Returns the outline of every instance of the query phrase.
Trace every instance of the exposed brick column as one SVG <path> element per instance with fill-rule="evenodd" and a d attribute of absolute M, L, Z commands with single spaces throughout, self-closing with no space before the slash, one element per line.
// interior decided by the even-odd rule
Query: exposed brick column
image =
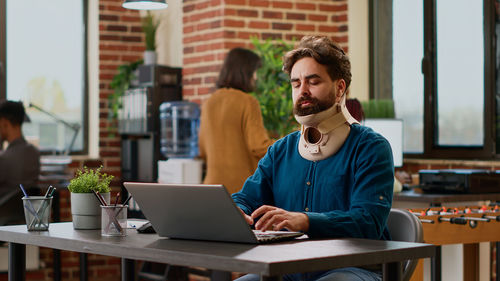
<path fill-rule="evenodd" d="M 120 164 L 121 160 L 120 155 L 120 140 L 116 128 L 117 126 L 109 119 L 108 98 L 113 91 L 110 87 L 110 83 L 117 72 L 118 65 L 135 61 L 143 57 L 144 45 L 139 12 L 134 10 L 128 10 L 121 7 L 123 0 L 99 0 L 99 7 L 99 103 L 99 126 L 100 130 L 99 135 L 99 150 L 102 162 L 105 172 L 115 175 L 118 181 L 121 177 Z"/>
<path fill-rule="evenodd" d="M 318 0 L 309 2 L 299 1 L 246 0 L 185 0 L 183 4 L 183 18 L 184 28 L 183 33 L 184 55 L 183 71 L 184 85 L 184 98 L 197 102 L 201 101 L 209 96 L 214 90 L 214 84 L 226 52 L 235 47 L 241 47 L 252 48 L 250 38 L 253 36 L 263 40 L 268 39 L 280 39 L 290 42 L 294 38 L 300 39 L 303 35 L 322 35 L 329 36 L 346 49 L 348 40 L 347 30 L 347 0 L 334 1 L 330 0 Z"/>
<path fill-rule="evenodd" d="M 100 159 L 74 160 L 70 166 L 74 170 L 87 166 L 93 168 L 103 165 L 103 171 L 116 177 L 113 183 L 113 198 L 118 190 L 121 174 L 121 161 L 120 138 L 113 120 L 109 120 L 108 97 L 113 91 L 109 86 L 120 65 L 141 59 L 144 49 L 144 37 L 142 32 L 139 12 L 122 8 L 122 0 L 99 0 L 99 149 Z M 89 280 L 103 281 L 120 280 L 120 270 L 121 260 L 117 258 L 97 255 L 88 255 L 88 272 Z M 63 280 L 79 280 L 79 253 L 62 251 L 61 270 Z M 52 249 L 40 248 L 40 256 L 43 268 L 37 271 L 31 271 L 27 273 L 27 280 L 53 280 L 52 261 Z M 61 221 L 71 221 L 69 193 L 66 189 L 60 192 Z M 6 275 L 0 275 L 2 281 Z"/>

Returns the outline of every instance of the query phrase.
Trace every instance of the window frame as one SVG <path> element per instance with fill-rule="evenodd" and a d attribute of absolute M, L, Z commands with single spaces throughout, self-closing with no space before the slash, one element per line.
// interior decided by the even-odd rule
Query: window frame
<path fill-rule="evenodd" d="M 438 146 L 438 126 L 437 81 L 436 16 L 436 0 L 423 0 L 424 27 L 424 53 L 421 66 L 424 78 L 423 145 L 423 153 L 404 153 L 404 158 L 447 159 L 496 159 L 500 158 L 496 151 L 496 105 L 495 101 L 496 89 L 496 63 L 495 6 L 494 0 L 483 0 L 484 18 L 483 24 L 484 30 L 484 104 L 483 116 L 484 124 L 484 137 L 482 146 L 469 147 L 461 146 Z M 380 75 L 376 73 L 379 64 L 389 64 L 392 73 L 392 56 L 384 56 L 381 60 L 378 51 L 391 42 L 386 38 L 380 37 L 379 29 L 390 30 L 390 40 L 392 40 L 392 20 L 381 22 L 376 15 L 383 11 L 392 13 L 392 0 L 374 0 L 370 7 L 370 37 L 370 49 L 371 83 L 379 80 Z M 370 98 L 382 98 L 378 92 L 378 88 L 371 84 L 370 88 Z"/>
<path fill-rule="evenodd" d="M 89 10 L 89 0 L 82 0 L 83 23 L 84 27 L 83 36 L 84 40 L 83 53 L 83 75 L 82 79 L 84 79 L 82 95 L 82 106 L 84 109 L 82 119 L 83 123 L 81 127 L 81 131 L 83 139 L 82 142 L 83 146 L 81 150 L 73 151 L 68 154 L 73 155 L 86 155 L 89 151 L 89 98 L 89 75 L 88 71 L 89 67 L 88 62 L 88 44 L 89 40 L 88 36 L 89 22 L 88 14 Z M 6 0 L 0 0 L 0 77 L 0 100 L 4 100 L 8 97 L 6 91 L 7 85 L 7 80 L 6 43 L 6 7 Z M 48 155 L 53 154 L 53 151 L 46 150 L 42 150 L 39 152 L 43 155 Z"/>

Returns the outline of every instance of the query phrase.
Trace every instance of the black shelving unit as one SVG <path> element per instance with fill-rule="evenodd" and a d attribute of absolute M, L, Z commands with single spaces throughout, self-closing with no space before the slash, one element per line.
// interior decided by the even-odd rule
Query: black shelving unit
<path fill-rule="evenodd" d="M 138 67 L 137 77 L 138 83 L 125 92 L 123 99 L 123 105 L 121 114 L 119 114 L 119 131 L 121 138 L 121 152 L 122 162 L 121 166 L 122 174 L 122 181 L 156 182 L 158 175 L 158 161 L 166 159 L 160 154 L 160 116 L 159 107 L 164 102 L 182 100 L 182 69 L 159 65 L 142 65 Z M 133 209 L 129 211 L 129 217 L 141 217 L 140 211 L 135 215 Z M 122 194 L 127 195 L 126 191 L 122 186 Z"/>
<path fill-rule="evenodd" d="M 124 104 L 122 110 L 127 111 L 119 119 L 119 132 L 121 136 L 121 158 L 122 182 L 129 181 L 156 182 L 158 175 L 158 160 L 165 160 L 160 151 L 160 114 L 159 107 L 164 102 L 182 100 L 182 69 L 158 65 L 141 65 L 138 69 L 137 77 L 138 83 L 128 90 L 124 98 L 128 99 L 129 105 Z M 167 272 L 174 272 L 170 265 L 158 264 L 161 269 L 159 273 L 150 272 L 147 268 L 152 264 L 145 261 L 138 274 L 139 280 L 165 280 Z M 128 218 L 144 218 L 142 212 L 130 200 L 128 212 Z M 129 195 L 122 185 L 122 199 Z M 188 277 L 184 273 L 182 277 Z"/>

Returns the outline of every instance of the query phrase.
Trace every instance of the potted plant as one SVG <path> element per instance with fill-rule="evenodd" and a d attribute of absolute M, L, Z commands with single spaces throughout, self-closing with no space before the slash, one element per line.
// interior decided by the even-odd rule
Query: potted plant
<path fill-rule="evenodd" d="M 133 83 L 137 76 L 136 71 L 139 65 L 143 64 L 143 60 L 141 59 L 136 61 L 124 63 L 118 67 L 118 72 L 113 78 L 109 86 L 115 91 L 108 96 L 108 107 L 112 113 L 108 115 L 110 119 L 113 118 L 119 118 L 118 113 L 122 106 L 122 98 L 126 92 Z"/>
<path fill-rule="evenodd" d="M 285 53 L 293 49 L 293 43 L 289 44 L 281 40 L 274 41 L 268 40 L 261 42 L 256 38 L 252 38 L 252 43 L 254 47 L 254 51 L 261 57 L 262 65 L 257 72 L 257 79 L 255 93 L 252 94 L 258 99 L 260 105 L 265 126 L 271 137 L 276 138 L 282 137 L 299 128 L 298 124 L 293 115 L 293 103 L 290 97 L 292 89 L 287 74 L 282 71 L 282 58 Z"/>
<path fill-rule="evenodd" d="M 101 194 L 105 201 L 108 203 L 110 202 L 110 183 L 114 176 L 101 173 L 102 166 L 94 170 L 84 167 L 83 170 L 78 170 L 74 178 L 69 182 L 68 189 L 71 193 L 71 209 L 74 229 L 100 229 L 101 225 L 101 211 L 100 204 L 94 192 Z"/>
<path fill-rule="evenodd" d="M 145 36 L 145 40 L 146 50 L 144 53 L 144 65 L 152 64 L 156 64 L 156 32 L 159 25 L 159 21 L 155 19 L 153 15 L 148 11 L 145 17 L 143 17 L 141 21 L 142 25 L 142 29 Z"/>

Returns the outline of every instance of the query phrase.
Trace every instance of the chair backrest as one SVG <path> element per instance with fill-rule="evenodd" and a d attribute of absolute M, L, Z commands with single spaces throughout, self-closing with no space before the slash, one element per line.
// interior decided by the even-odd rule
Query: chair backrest
<path fill-rule="evenodd" d="M 0 226 L 12 224 L 22 224 L 25 222 L 24 217 L 23 203 L 22 199 L 23 195 L 19 189 L 12 189 L 0 198 Z"/>
<path fill-rule="evenodd" d="M 423 230 L 422 225 L 420 221 L 417 217 L 406 210 L 393 208 L 390 212 L 387 223 L 388 229 L 392 238 L 392 240 L 396 241 L 415 242 L 423 242 Z M 403 266 L 403 276 L 402 280 L 405 281 L 409 280 L 419 260 L 408 260 Z"/>
<path fill-rule="evenodd" d="M 17 224 L 24 224 L 25 222 L 24 210 L 22 198 L 24 196 L 19 188 L 11 188 L 4 194 L 0 195 L 0 226 L 6 225 Z M 40 195 L 40 188 L 36 187 L 27 187 L 26 191 L 30 195 Z"/>

